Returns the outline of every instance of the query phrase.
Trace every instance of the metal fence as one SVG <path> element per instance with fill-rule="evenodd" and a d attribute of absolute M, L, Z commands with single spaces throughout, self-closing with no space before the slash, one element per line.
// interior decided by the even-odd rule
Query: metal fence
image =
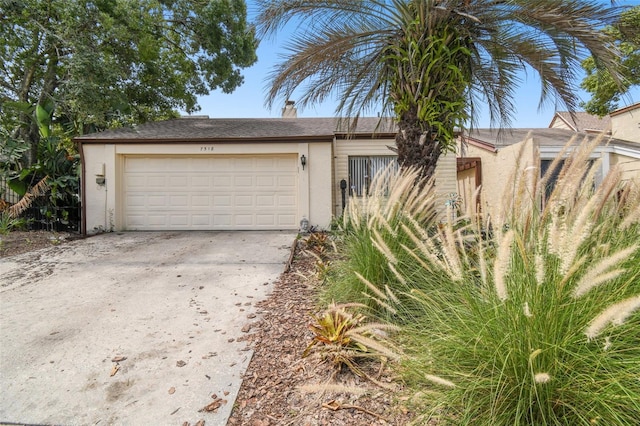
<path fill-rule="evenodd" d="M 19 201 L 20 197 L 18 194 L 11 190 L 9 186 L 5 176 L 0 176 L 0 199 L 1 199 L 10 204 L 14 204 Z"/>
<path fill-rule="evenodd" d="M 80 214 L 81 210 L 79 204 L 78 206 L 44 207 L 33 206 L 25 210 L 21 217 L 27 218 L 27 228 L 30 230 L 41 230 L 63 232 L 80 233 Z"/>
<path fill-rule="evenodd" d="M 79 204 L 74 206 L 55 206 L 47 205 L 42 198 L 37 200 L 19 216 L 26 220 L 26 228 L 29 230 L 41 230 L 63 232 L 80 233 L 80 225 L 81 209 Z M 0 176 L 0 199 L 9 204 L 14 204 L 20 201 L 21 196 L 10 189 L 5 176 Z"/>

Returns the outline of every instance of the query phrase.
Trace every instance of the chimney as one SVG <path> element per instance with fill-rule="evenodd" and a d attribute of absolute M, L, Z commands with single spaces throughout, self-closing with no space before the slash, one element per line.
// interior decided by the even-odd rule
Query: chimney
<path fill-rule="evenodd" d="M 297 118 L 297 110 L 294 105 L 295 101 L 291 100 L 287 100 L 285 104 L 285 106 L 282 110 L 282 118 Z"/>

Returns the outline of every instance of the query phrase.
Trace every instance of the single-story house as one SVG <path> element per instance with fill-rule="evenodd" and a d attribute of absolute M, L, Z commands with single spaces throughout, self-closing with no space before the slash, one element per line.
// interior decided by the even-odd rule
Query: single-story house
<path fill-rule="evenodd" d="M 458 149 L 457 167 L 458 171 L 458 192 L 463 198 L 463 211 L 478 209 L 486 209 L 491 210 L 501 205 L 505 186 L 512 183 L 509 179 L 519 154 L 523 150 L 523 163 L 540 168 L 540 174 L 544 174 L 551 162 L 573 136 L 594 138 L 601 134 L 603 138 L 599 147 L 593 152 L 592 157 L 601 159 L 601 169 L 596 179 L 601 179 L 614 165 L 620 170 L 622 180 L 640 182 L 640 103 L 616 111 L 607 118 L 601 119 L 582 113 L 571 114 L 562 112 L 556 113 L 552 120 L 549 128 L 537 129 L 506 129 L 501 132 L 488 129 L 478 129 L 461 134 Z M 480 186 L 485 205 L 478 205 L 474 195 Z M 534 164 L 539 155 L 540 164 Z"/>
<path fill-rule="evenodd" d="M 106 131 L 76 138 L 82 161 L 82 231 L 89 234 L 103 231 L 144 230 L 296 230 L 306 225 L 327 230 L 333 218 L 341 215 L 343 209 L 342 194 L 361 196 L 374 173 L 396 159 L 389 147 L 394 145 L 395 128 L 387 122 L 376 118 L 359 118 L 356 128 L 348 130 L 339 119 L 331 118 L 300 118 L 285 108 L 282 118 L 254 119 L 211 119 L 207 117 L 189 117 Z M 456 160 L 453 154 L 441 157 L 436 173 L 436 189 L 444 196 L 456 191 Z"/>

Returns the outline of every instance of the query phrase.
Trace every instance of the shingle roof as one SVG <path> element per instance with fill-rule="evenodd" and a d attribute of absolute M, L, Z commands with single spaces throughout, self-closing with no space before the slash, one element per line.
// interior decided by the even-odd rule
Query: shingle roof
<path fill-rule="evenodd" d="M 109 130 L 76 138 L 79 142 L 106 141 L 128 141 L 132 142 L 149 140 L 160 141 L 219 140 L 260 140 L 316 138 L 322 137 L 331 138 L 337 133 L 347 133 L 346 123 L 336 118 L 271 118 L 211 119 L 210 118 L 183 118 L 157 122 L 152 122 L 132 127 Z M 395 132 L 389 121 L 373 117 L 365 117 L 358 120 L 356 129 L 350 133 L 357 134 L 366 134 Z"/>
<path fill-rule="evenodd" d="M 555 128 L 531 128 L 527 129 L 504 129 L 501 131 L 494 129 L 475 129 L 470 132 L 466 132 L 462 137 L 481 142 L 497 149 L 499 149 L 523 141 L 531 131 L 532 136 L 538 145 L 542 147 L 563 147 L 573 136 L 584 137 L 594 137 L 594 134 L 581 133 L 577 133 L 571 130 Z M 637 149 L 637 144 L 635 144 L 605 136 L 602 142 L 610 145 L 627 146 Z"/>
<path fill-rule="evenodd" d="M 576 112 L 572 114 L 568 112 L 557 112 L 556 116 L 560 117 L 564 122 L 578 132 L 601 132 L 611 130 L 611 120 L 609 116 L 601 117 L 595 116 L 585 112 Z"/>

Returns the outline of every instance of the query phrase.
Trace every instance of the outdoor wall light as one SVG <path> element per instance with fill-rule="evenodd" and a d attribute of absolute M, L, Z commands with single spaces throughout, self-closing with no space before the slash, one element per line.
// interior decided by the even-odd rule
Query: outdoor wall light
<path fill-rule="evenodd" d="M 302 167 L 303 171 L 304 170 L 307 162 L 307 159 L 305 155 L 303 155 L 305 154 L 301 155 L 300 159 Z"/>

